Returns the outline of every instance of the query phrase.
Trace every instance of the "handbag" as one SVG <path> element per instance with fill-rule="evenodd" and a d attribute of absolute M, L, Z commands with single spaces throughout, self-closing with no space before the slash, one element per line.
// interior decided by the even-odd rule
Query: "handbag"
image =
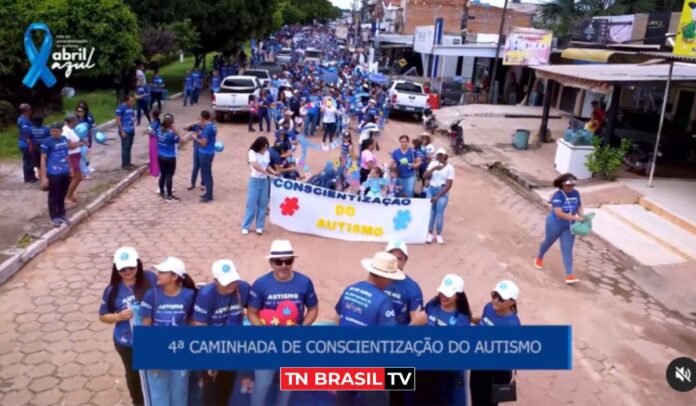
<path fill-rule="evenodd" d="M 512 379 L 509 383 L 505 384 L 493 384 L 492 389 L 491 400 L 493 404 L 501 403 L 506 402 L 513 402 L 517 401 L 516 382 L 516 371 L 513 371 Z"/>
<path fill-rule="evenodd" d="M 578 221 L 574 222 L 571 226 L 571 233 L 574 235 L 586 235 L 590 233 L 592 229 L 592 220 L 595 214 L 593 213 L 589 213 L 584 216 L 584 221 Z"/>

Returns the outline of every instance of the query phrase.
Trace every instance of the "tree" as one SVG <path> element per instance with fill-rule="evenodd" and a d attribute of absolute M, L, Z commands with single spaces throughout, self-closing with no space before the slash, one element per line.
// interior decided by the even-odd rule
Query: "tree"
<path fill-rule="evenodd" d="M 55 41 L 57 35 L 68 36 L 76 40 L 86 40 L 85 47 L 95 49 L 92 59 L 93 68 L 74 72 L 69 78 L 96 78 L 115 77 L 121 81 L 140 53 L 136 15 L 120 0 L 14 0 L 5 2 L 0 9 L 0 71 L 0 99 L 5 99 L 14 104 L 24 101 L 45 106 L 49 100 L 61 104 L 59 93 L 66 81 L 62 71 L 53 71 L 59 83 L 48 89 L 40 80 L 31 90 L 20 84 L 30 66 L 23 44 L 24 32 L 32 22 L 43 22 L 47 24 L 54 37 L 53 51 L 56 51 Z M 44 35 L 34 35 L 36 44 Z"/>
<path fill-rule="evenodd" d="M 169 26 L 161 24 L 156 26 L 147 26 L 143 28 L 140 34 L 140 40 L 142 47 L 143 54 L 147 59 L 151 59 L 155 54 L 170 54 L 174 52 L 178 49 L 176 42 L 176 35 Z"/>

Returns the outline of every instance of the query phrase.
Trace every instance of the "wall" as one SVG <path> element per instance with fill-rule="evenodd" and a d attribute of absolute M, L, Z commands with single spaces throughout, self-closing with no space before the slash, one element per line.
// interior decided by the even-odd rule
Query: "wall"
<path fill-rule="evenodd" d="M 426 26 L 434 24 L 436 18 L 443 18 L 444 22 L 444 31 L 459 33 L 461 28 L 461 16 L 463 12 L 464 4 L 464 0 L 406 0 L 404 10 L 404 27 L 403 34 L 414 34 L 416 26 Z"/>
<path fill-rule="evenodd" d="M 502 13 L 502 8 L 478 4 L 472 4 L 469 9 L 469 16 L 475 18 L 468 21 L 468 31 L 472 34 L 497 34 L 499 30 Z M 526 27 L 532 27 L 532 15 L 519 12 L 514 10 L 508 9 L 506 13 L 506 20 L 503 33 L 506 34 L 509 26 Z"/>

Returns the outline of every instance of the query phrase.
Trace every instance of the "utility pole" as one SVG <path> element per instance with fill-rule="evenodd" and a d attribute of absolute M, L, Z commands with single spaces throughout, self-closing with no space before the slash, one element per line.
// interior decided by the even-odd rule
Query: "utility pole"
<path fill-rule="evenodd" d="M 501 20 L 499 30 L 499 36 L 494 59 L 494 63 L 490 80 L 491 88 L 491 98 L 490 100 L 491 104 L 497 104 L 498 88 L 496 79 L 499 56 L 500 50 L 502 45 L 503 35 L 504 26 L 508 3 L 508 0 L 505 0 L 504 5 L 502 12 Z"/>
<path fill-rule="evenodd" d="M 463 46 L 466 42 L 466 37 L 468 33 L 469 6 L 469 1 L 471 0 L 465 0 L 461 22 L 461 43 Z"/>

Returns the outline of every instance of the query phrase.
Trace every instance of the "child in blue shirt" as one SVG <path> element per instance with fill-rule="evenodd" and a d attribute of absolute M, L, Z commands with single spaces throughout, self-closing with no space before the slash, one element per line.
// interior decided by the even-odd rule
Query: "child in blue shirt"
<path fill-rule="evenodd" d="M 366 197 L 375 198 L 381 198 L 387 196 L 387 190 L 389 183 L 383 176 L 383 171 L 381 167 L 375 166 L 371 170 L 367 180 L 362 184 L 361 189 Z"/>

